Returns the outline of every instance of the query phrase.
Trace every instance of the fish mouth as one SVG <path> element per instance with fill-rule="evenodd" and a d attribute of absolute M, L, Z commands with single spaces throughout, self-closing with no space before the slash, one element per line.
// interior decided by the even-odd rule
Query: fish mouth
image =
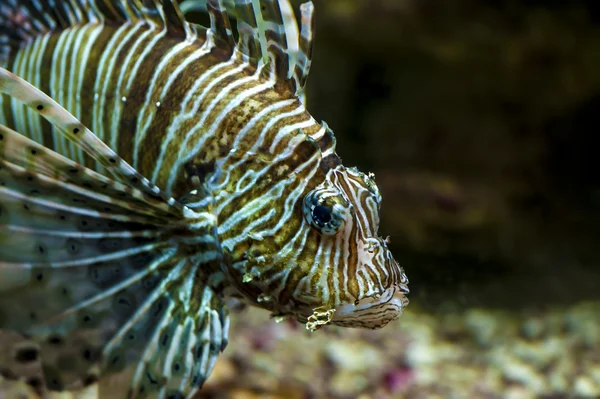
<path fill-rule="evenodd" d="M 394 284 L 389 287 L 379 294 L 368 296 L 360 299 L 353 303 L 344 304 L 336 307 L 330 323 L 342 326 L 375 329 L 383 327 L 390 322 L 398 318 L 409 302 L 407 296 L 409 290 L 406 284 Z"/>

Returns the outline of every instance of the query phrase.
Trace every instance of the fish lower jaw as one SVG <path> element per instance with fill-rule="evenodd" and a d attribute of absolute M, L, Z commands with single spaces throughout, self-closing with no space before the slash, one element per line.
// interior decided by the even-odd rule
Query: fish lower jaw
<path fill-rule="evenodd" d="M 336 307 L 330 322 L 333 324 L 346 327 L 355 327 L 373 329 L 377 329 L 383 327 L 390 322 L 398 318 L 402 313 L 409 301 L 406 295 L 408 291 L 405 286 L 398 286 L 392 285 L 380 294 L 377 294 L 365 297 L 353 303 L 344 304 Z"/>

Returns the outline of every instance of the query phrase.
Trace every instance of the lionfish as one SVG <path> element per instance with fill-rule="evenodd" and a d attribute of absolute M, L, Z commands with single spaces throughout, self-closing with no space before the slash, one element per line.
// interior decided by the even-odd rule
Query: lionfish
<path fill-rule="evenodd" d="M 336 139 L 327 125 L 312 118 L 301 100 L 311 62 L 314 25 L 312 2 L 302 4 L 299 27 L 288 0 L 236 0 L 229 14 L 222 0 L 207 1 L 210 28 L 187 22 L 175 0 L 0 0 L 0 267 L 0 329 L 22 332 L 42 343 L 62 345 L 84 341 L 83 349 L 44 359 L 44 369 L 49 385 L 61 390 L 67 383 L 60 377 L 75 370 L 99 368 L 101 376 L 129 372 L 128 397 L 189 398 L 200 389 L 228 341 L 229 319 L 227 305 L 230 298 L 271 311 L 273 316 L 294 318 L 313 331 L 326 324 L 350 327 L 378 328 L 397 318 L 407 303 L 408 279 L 378 233 L 381 197 L 373 176 L 344 166 L 335 151 Z"/>

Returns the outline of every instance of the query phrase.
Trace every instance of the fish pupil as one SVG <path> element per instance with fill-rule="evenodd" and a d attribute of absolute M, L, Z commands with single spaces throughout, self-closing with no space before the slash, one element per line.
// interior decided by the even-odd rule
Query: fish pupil
<path fill-rule="evenodd" d="M 329 208 L 325 206 L 321 205 L 317 205 L 313 210 L 312 212 L 313 214 L 313 218 L 316 223 L 320 225 L 324 225 L 330 222 L 332 218 L 332 210 Z"/>

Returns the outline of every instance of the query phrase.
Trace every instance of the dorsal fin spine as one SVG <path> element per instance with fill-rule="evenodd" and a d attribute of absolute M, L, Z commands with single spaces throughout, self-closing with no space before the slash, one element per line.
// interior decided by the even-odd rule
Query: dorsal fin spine
<path fill-rule="evenodd" d="M 137 20 L 141 18 L 142 14 L 136 5 L 134 0 L 126 0 L 126 2 L 125 2 L 127 6 L 126 11 L 131 20 Z"/>
<path fill-rule="evenodd" d="M 299 49 L 299 37 L 300 33 L 293 9 L 289 1 L 283 1 L 279 3 L 279 5 L 281 11 L 282 23 L 282 27 L 285 34 L 285 41 L 287 48 L 286 54 L 288 54 L 287 79 L 292 79 L 293 77 L 296 64 L 296 54 Z"/>
<path fill-rule="evenodd" d="M 252 0 L 235 0 L 235 11 L 237 22 L 237 26 L 239 37 L 236 49 L 241 56 L 242 61 L 248 63 L 254 67 L 258 66 L 261 56 L 261 51 L 260 40 L 256 16 L 253 9 Z"/>
<path fill-rule="evenodd" d="M 263 77 L 273 80 L 279 89 L 301 96 L 310 69 L 313 41 L 314 23 L 313 13 L 314 7 L 311 1 L 301 4 L 301 30 L 296 21 L 293 9 L 289 0 L 235 0 L 235 13 L 239 36 L 238 42 L 235 49 L 238 59 L 254 67 L 261 61 L 268 66 L 260 72 Z"/>
<path fill-rule="evenodd" d="M 230 21 L 222 0 L 207 0 L 207 8 L 210 18 L 211 26 L 210 28 L 213 33 L 217 46 L 225 49 L 233 53 L 235 46 Z"/>
<path fill-rule="evenodd" d="M 295 75 L 298 79 L 298 91 L 302 91 L 304 89 L 311 65 L 311 61 L 313 48 L 314 28 L 314 6 L 312 2 L 308 2 L 301 5 L 301 28 L 299 40 L 299 48 L 296 59 L 296 68 Z"/>
<path fill-rule="evenodd" d="M 289 58 L 287 40 L 281 7 L 281 3 L 276 3 L 271 0 L 260 0 L 260 8 L 264 25 L 265 36 L 267 40 L 267 51 L 272 61 L 275 73 L 276 83 L 288 82 Z"/>
<path fill-rule="evenodd" d="M 166 29 L 175 34 L 185 36 L 195 35 L 196 30 L 190 28 L 189 24 L 184 18 L 174 0 L 124 0 L 120 1 L 108 0 L 3 0 L 0 9 L 0 64 L 5 63 L 14 49 L 45 33 L 63 30 L 78 25 L 90 23 L 111 23 L 121 24 L 146 20 Z M 226 19 L 217 23 L 215 29 L 219 29 L 230 22 Z M 214 3 L 220 4 L 222 0 L 210 0 Z M 220 10 L 224 10 L 221 4 Z"/>

